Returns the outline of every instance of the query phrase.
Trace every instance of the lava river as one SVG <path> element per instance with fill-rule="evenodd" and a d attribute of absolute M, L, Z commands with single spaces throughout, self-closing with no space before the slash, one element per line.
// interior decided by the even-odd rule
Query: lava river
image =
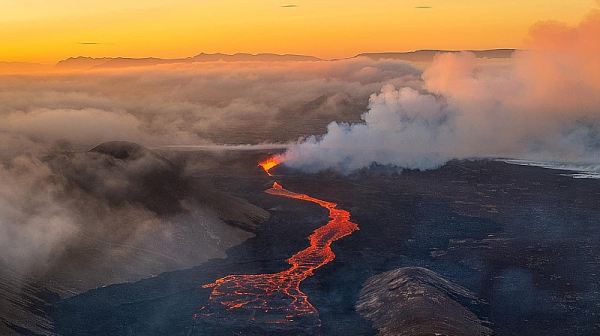
<path fill-rule="evenodd" d="M 317 203 L 328 210 L 330 219 L 327 224 L 317 229 L 309 236 L 310 246 L 290 257 L 287 261 L 291 266 L 286 270 L 276 273 L 266 274 L 228 275 L 202 287 L 212 289 L 208 303 L 193 317 L 197 320 L 210 320 L 214 323 L 238 324 L 246 322 L 255 325 L 259 323 L 270 324 L 286 324 L 290 327 L 320 326 L 320 320 L 317 310 L 309 301 L 306 294 L 300 290 L 300 283 L 308 277 L 313 275 L 314 270 L 332 261 L 336 257 L 330 247 L 331 243 L 350 234 L 358 228 L 357 224 L 350 222 L 350 212 L 336 208 L 337 204 L 287 190 L 275 182 L 273 186 L 264 192 L 268 194 Z"/>

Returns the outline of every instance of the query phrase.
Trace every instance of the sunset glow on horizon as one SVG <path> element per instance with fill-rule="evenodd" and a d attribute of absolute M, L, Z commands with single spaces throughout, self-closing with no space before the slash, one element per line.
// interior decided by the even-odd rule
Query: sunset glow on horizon
<path fill-rule="evenodd" d="M 1 18 L 0 61 L 51 63 L 73 56 L 108 57 L 152 57 L 172 58 L 192 56 L 201 52 L 212 53 L 285 53 L 311 55 L 327 59 L 347 57 L 363 52 L 406 51 L 421 49 L 473 49 L 520 48 L 531 27 L 537 21 L 555 20 L 571 24 L 579 22 L 598 3 L 593 0 L 513 0 L 501 1 L 459 0 L 418 0 L 396 1 L 382 0 L 377 2 L 300 0 L 291 2 L 273 1 L 247 2 L 235 0 L 221 1 L 203 1 L 177 0 L 166 3 L 161 1 L 108 0 L 101 3 L 91 1 L 59 0 L 51 2 L 36 0 L 25 2 L 10 0 L 4 3 Z"/>

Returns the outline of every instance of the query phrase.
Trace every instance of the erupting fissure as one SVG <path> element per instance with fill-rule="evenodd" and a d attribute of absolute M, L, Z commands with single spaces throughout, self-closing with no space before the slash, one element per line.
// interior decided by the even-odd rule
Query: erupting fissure
<path fill-rule="evenodd" d="M 271 169 L 276 166 L 280 164 L 281 162 L 277 156 L 273 156 L 273 157 L 259 163 L 259 166 L 261 166 L 269 176 L 273 176 L 272 175 L 270 172 Z"/>
<path fill-rule="evenodd" d="M 316 203 L 328 210 L 330 219 L 327 224 L 318 228 L 309 236 L 310 246 L 294 255 L 287 260 L 291 267 L 281 272 L 268 274 L 228 275 L 202 287 L 207 288 L 212 288 L 208 303 L 194 315 L 195 320 L 204 317 L 220 320 L 226 322 L 245 320 L 254 323 L 273 323 L 277 324 L 294 323 L 311 324 L 321 325 L 317 310 L 308 300 L 307 296 L 299 288 L 302 281 L 313 274 L 314 270 L 332 261 L 336 257 L 330 247 L 331 243 L 358 230 L 358 225 L 350 221 L 350 212 L 336 208 L 337 204 L 287 190 L 276 182 L 265 193 Z M 260 163 L 267 173 L 280 162 L 275 158 Z"/>

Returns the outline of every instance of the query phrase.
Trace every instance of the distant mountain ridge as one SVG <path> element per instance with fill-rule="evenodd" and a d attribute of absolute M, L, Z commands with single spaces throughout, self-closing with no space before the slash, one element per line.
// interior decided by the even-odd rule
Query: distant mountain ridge
<path fill-rule="evenodd" d="M 299 62 L 332 61 L 366 57 L 374 60 L 389 59 L 402 60 L 414 62 L 431 62 L 437 53 L 456 53 L 461 51 L 455 50 L 415 50 L 417 51 L 401 52 L 361 53 L 352 57 L 328 60 L 306 55 L 263 53 L 256 54 L 244 53 L 229 54 L 219 53 L 201 53 L 192 57 L 167 59 L 152 57 L 139 58 L 117 57 L 105 57 L 97 58 L 81 56 L 77 57 L 71 57 L 58 62 L 55 67 L 61 69 L 90 69 L 117 68 L 141 66 L 151 66 L 165 64 L 207 62 L 215 62 L 219 61 L 228 62 Z M 475 54 L 477 58 L 500 59 L 505 59 L 510 58 L 516 49 L 493 49 L 489 50 L 465 50 Z"/>
<path fill-rule="evenodd" d="M 500 59 L 510 58 L 517 49 L 492 49 L 488 50 L 419 50 L 408 52 L 393 52 L 371 53 L 362 53 L 355 56 L 353 58 L 364 57 L 376 60 L 385 59 L 394 59 L 415 62 L 428 62 L 432 61 L 435 55 L 439 53 L 457 53 L 463 51 L 474 53 L 477 58 Z"/>
<path fill-rule="evenodd" d="M 55 67 L 63 69 L 76 68 L 115 68 L 137 66 L 149 66 L 163 64 L 206 62 L 214 62 L 218 61 L 231 62 L 245 62 L 249 61 L 266 62 L 312 61 L 323 61 L 318 57 L 290 54 L 283 54 L 263 53 L 257 54 L 241 53 L 231 54 L 215 53 L 209 54 L 205 53 L 201 53 L 195 56 L 184 58 L 166 59 L 151 57 L 144 58 L 108 57 L 97 58 L 87 57 L 72 57 L 58 62 Z"/>

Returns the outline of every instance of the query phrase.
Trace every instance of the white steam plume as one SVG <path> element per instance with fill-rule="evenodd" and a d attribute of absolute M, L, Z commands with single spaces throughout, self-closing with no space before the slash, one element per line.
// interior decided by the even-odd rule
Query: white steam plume
<path fill-rule="evenodd" d="M 591 41 L 600 41 L 600 11 L 592 11 L 577 28 L 555 23 L 538 23 L 532 29 L 532 37 L 528 45 L 532 50 L 515 52 L 509 65 L 480 64 L 471 52 L 439 54 L 422 75 L 425 90 L 420 91 L 410 88 L 385 85 L 379 94 L 371 95 L 367 112 L 362 115 L 363 123 L 351 124 L 332 122 L 323 136 L 311 136 L 288 150 L 280 159 L 288 166 L 310 172 L 332 169 L 347 173 L 375 163 L 417 169 L 436 168 L 449 160 L 479 157 L 508 157 L 547 161 L 584 162 L 600 162 L 600 60 L 599 44 Z"/>

